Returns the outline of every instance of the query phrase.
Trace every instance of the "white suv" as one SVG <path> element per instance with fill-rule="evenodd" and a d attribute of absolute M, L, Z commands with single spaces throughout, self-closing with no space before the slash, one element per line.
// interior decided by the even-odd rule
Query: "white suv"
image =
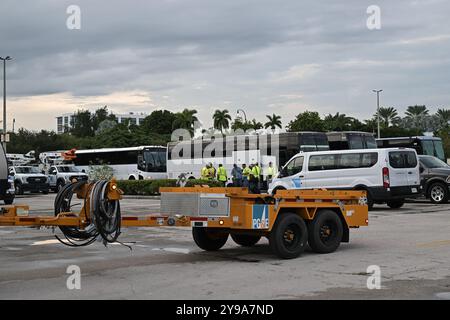
<path fill-rule="evenodd" d="M 367 202 L 370 209 L 374 203 L 387 203 L 390 208 L 400 208 L 404 203 L 404 198 L 417 196 L 421 193 L 419 165 L 415 149 L 395 148 L 388 149 L 370 149 L 312 152 L 300 153 L 291 158 L 271 183 L 268 192 L 274 194 L 279 189 L 315 189 L 319 188 L 363 190 L 367 190 Z"/>

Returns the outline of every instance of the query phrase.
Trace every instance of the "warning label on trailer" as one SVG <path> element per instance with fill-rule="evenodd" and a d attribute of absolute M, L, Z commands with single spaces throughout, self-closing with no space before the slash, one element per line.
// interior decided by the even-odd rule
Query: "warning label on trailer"
<path fill-rule="evenodd" d="M 255 204 L 252 209 L 252 228 L 255 229 L 268 229 L 269 227 L 268 206 L 269 205 Z"/>

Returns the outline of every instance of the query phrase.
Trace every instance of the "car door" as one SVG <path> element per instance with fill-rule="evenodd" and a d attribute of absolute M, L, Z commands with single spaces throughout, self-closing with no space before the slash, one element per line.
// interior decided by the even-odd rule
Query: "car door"
<path fill-rule="evenodd" d="M 300 156 L 295 158 L 294 158 L 286 164 L 286 165 L 280 173 L 281 177 L 280 178 L 281 185 L 285 186 L 288 189 L 296 189 L 304 187 L 304 177 L 303 170 L 304 156 Z"/>
<path fill-rule="evenodd" d="M 413 186 L 418 186 L 420 183 L 420 172 L 418 160 L 417 155 L 415 151 L 405 151 L 405 155 L 406 167 L 408 168 L 407 173 L 407 177 L 408 185 Z"/>
<path fill-rule="evenodd" d="M 339 188 L 338 178 L 342 171 L 337 169 L 337 164 L 338 154 L 315 154 L 315 155 L 309 155 L 308 166 L 305 170 L 304 179 L 306 188 Z"/>
<path fill-rule="evenodd" d="M 408 186 L 408 170 L 406 167 L 404 151 L 390 151 L 388 154 L 389 175 L 390 183 L 390 187 Z"/>

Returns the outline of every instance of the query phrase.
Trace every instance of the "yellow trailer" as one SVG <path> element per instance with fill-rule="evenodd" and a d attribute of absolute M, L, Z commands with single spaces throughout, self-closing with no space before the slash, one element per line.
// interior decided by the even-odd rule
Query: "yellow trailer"
<path fill-rule="evenodd" d="M 246 188 L 212 188 L 201 186 L 177 188 L 161 188 L 161 211 L 158 215 L 137 216 L 121 215 L 119 201 L 122 197 L 122 191 L 117 188 L 116 182 L 112 180 L 93 183 L 79 182 L 66 186 L 58 195 L 55 201 L 55 216 L 28 216 L 28 206 L 4 206 L 0 215 L 0 226 L 59 226 L 66 240 L 57 238 L 67 245 L 85 245 L 93 242 L 100 235 L 106 243 L 116 241 L 122 227 L 148 227 L 175 226 L 192 227 L 193 239 L 200 248 L 209 251 L 218 250 L 226 243 L 229 236 L 238 244 L 247 247 L 255 245 L 262 237 L 267 237 L 274 253 L 281 258 L 294 258 L 299 256 L 308 244 L 314 252 L 327 253 L 335 251 L 342 242 L 349 242 L 349 229 L 368 225 L 368 212 L 366 191 L 309 190 L 288 190 L 278 191 L 276 195 L 262 194 L 250 194 Z M 83 199 L 83 206 L 79 212 L 71 212 L 71 196 Z"/>

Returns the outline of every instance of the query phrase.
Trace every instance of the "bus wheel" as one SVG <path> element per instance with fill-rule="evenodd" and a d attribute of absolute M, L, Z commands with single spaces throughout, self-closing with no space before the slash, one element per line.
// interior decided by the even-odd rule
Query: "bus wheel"
<path fill-rule="evenodd" d="M 308 233 L 306 225 L 303 219 L 295 213 L 283 213 L 278 217 L 269 237 L 269 243 L 272 250 L 278 257 L 285 259 L 290 259 L 298 257 L 305 249 L 308 238 Z"/>
<path fill-rule="evenodd" d="M 224 246 L 227 241 L 229 233 L 222 230 L 218 230 L 214 228 L 197 227 L 193 227 L 192 230 L 193 238 L 198 247 L 204 250 L 209 251 L 214 251 L 218 250 Z"/>
<path fill-rule="evenodd" d="M 129 180 L 136 180 L 134 176 L 133 175 L 129 177 Z"/>
<path fill-rule="evenodd" d="M 255 245 L 261 238 L 261 236 L 257 235 L 236 234 L 231 234 L 231 237 L 235 243 L 244 247 L 251 247 Z"/>
<path fill-rule="evenodd" d="M 277 192 L 281 190 L 287 190 L 283 187 L 278 187 L 274 189 L 272 193 L 273 196 L 276 195 Z"/>
<path fill-rule="evenodd" d="M 313 251 L 319 253 L 330 253 L 335 251 L 340 245 L 343 235 L 343 227 L 342 222 L 337 213 L 331 210 L 320 210 L 309 224 L 308 227 L 308 231 L 309 235 L 308 240 L 310 246 Z"/>

